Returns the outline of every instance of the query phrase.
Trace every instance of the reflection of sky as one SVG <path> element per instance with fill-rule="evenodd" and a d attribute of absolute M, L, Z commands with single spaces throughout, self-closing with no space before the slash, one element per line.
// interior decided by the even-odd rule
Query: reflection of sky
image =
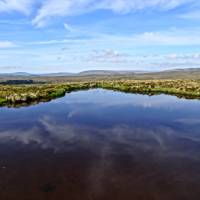
<path fill-rule="evenodd" d="M 25 108 L 15 109 L 2 108 L 0 111 L 0 143 L 18 142 L 16 144 L 36 144 L 43 149 L 54 149 L 54 151 L 75 151 L 78 149 L 85 149 L 95 152 L 102 152 L 104 148 L 104 153 L 118 152 L 118 149 L 124 150 L 136 156 L 137 152 L 150 152 L 158 156 L 188 156 L 199 157 L 200 143 L 199 131 L 200 125 L 200 115 L 199 110 L 200 106 L 200 102 L 180 99 L 171 96 L 161 95 L 152 97 L 141 95 L 126 94 L 102 90 L 85 91 L 72 93 L 63 98 L 45 104 L 41 104 Z"/>
<path fill-rule="evenodd" d="M 199 104 L 199 101 L 194 100 L 190 101 L 188 100 L 182 99 L 179 101 L 177 101 L 177 97 L 171 96 L 166 97 L 166 95 L 151 96 L 151 97 L 147 95 L 135 95 L 128 93 L 125 96 L 124 93 L 116 92 L 111 92 L 107 90 L 100 89 L 96 89 L 91 92 L 87 92 L 87 95 L 85 95 L 85 91 L 80 91 L 82 92 L 68 94 L 66 98 L 65 99 L 65 103 L 72 104 L 72 103 L 81 104 L 90 104 L 94 102 L 106 107 L 107 106 L 121 106 L 125 105 L 145 107 L 161 108 L 159 107 L 170 109 L 180 108 L 184 104 Z"/>

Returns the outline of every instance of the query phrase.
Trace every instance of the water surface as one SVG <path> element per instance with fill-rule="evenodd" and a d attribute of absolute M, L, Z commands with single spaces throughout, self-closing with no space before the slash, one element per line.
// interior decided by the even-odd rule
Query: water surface
<path fill-rule="evenodd" d="M 0 200 L 13 200 L 17 199 L 24 200 L 64 199 L 75 200 L 171 200 L 199 200 L 200 194 L 200 100 L 186 100 L 171 96 L 162 95 L 149 97 L 145 95 L 128 94 L 100 89 L 75 92 L 68 94 L 63 98 L 33 106 L 15 109 L 11 108 L 0 108 Z"/>

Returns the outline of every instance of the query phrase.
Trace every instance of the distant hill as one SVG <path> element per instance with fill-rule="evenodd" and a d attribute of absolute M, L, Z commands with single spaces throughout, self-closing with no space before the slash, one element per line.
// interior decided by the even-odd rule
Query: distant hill
<path fill-rule="evenodd" d="M 51 73 L 43 74 L 39 74 L 39 76 L 46 76 L 50 77 L 57 76 L 55 77 L 64 76 L 72 76 L 77 75 L 75 73 L 61 72 L 57 73 Z"/>
<path fill-rule="evenodd" d="M 76 74 L 64 72 L 58 73 L 54 73 L 38 74 L 34 74 L 23 72 L 16 72 L 14 73 L 0 73 L 0 76 L 21 76 L 28 77 L 37 76 L 35 77 L 44 76 L 52 77 L 57 76 L 72 76 Z"/>
<path fill-rule="evenodd" d="M 0 76 L 42 76 L 42 77 L 46 76 L 51 77 L 68 76 L 82 76 L 99 75 L 126 75 L 131 74 L 146 73 L 143 71 L 123 71 L 105 70 L 89 70 L 87 71 L 83 71 L 79 73 L 71 73 L 65 72 L 53 73 L 37 74 L 33 74 L 24 72 L 6 73 L 0 73 Z"/>
<path fill-rule="evenodd" d="M 146 73 L 145 71 L 130 71 L 132 70 L 128 71 L 130 70 L 125 71 L 121 71 L 107 70 L 87 70 L 89 71 L 85 71 L 78 73 L 78 75 L 83 76 L 98 75 L 112 75 L 110 76 L 115 75 L 129 75 L 133 74 Z"/>
<path fill-rule="evenodd" d="M 89 71 L 84 71 L 77 74 L 78 75 L 83 76 L 98 75 L 112 75 L 120 73 L 118 71 L 104 70 L 87 70 Z"/>
<path fill-rule="evenodd" d="M 58 82 L 67 81 L 79 81 L 86 80 L 84 81 L 93 80 L 113 80 L 122 78 L 125 79 L 179 79 L 196 79 L 200 80 L 200 68 L 190 68 L 186 69 L 177 69 L 161 71 L 154 72 L 140 71 L 125 71 L 103 70 L 91 70 L 85 71 L 78 73 L 72 73 L 64 72 L 56 73 L 36 74 L 32 74 L 24 72 L 8 73 L 0 73 L 0 81 L 13 80 L 28 80 L 54 82 L 54 81 Z"/>
<path fill-rule="evenodd" d="M 0 73 L 0 76 L 31 76 L 31 74 L 24 72 L 16 72 L 12 73 Z"/>
<path fill-rule="evenodd" d="M 200 68 L 187 68 L 183 69 L 176 69 L 161 71 L 164 72 L 200 72 Z"/>

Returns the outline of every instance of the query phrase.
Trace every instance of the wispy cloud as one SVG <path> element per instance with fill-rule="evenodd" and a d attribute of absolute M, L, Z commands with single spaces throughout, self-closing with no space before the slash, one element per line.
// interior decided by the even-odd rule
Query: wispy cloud
<path fill-rule="evenodd" d="M 182 60 L 180 59 L 185 60 L 191 59 L 194 60 L 200 60 L 200 53 L 195 53 L 193 54 L 170 54 L 166 56 L 167 59 Z"/>
<path fill-rule="evenodd" d="M 75 30 L 72 26 L 67 23 L 64 23 L 64 27 L 67 31 L 72 32 L 76 32 L 78 30 Z"/>
<path fill-rule="evenodd" d="M 170 10 L 182 5 L 189 3 L 196 2 L 193 0 L 153 0 L 149 1 L 143 0 L 103 0 L 99 1 L 95 0 L 67 0 L 69 1 L 63 0 L 46 0 L 39 9 L 36 16 L 33 20 L 33 24 L 39 27 L 45 26 L 45 25 L 49 20 L 50 18 L 55 17 L 71 16 L 78 15 L 90 12 L 96 10 L 110 10 L 114 12 L 123 14 L 128 12 L 140 10 L 147 9 L 151 8 L 161 10 Z"/>
<path fill-rule="evenodd" d="M 179 17 L 184 19 L 188 19 L 193 20 L 191 19 L 199 20 L 200 18 L 200 9 L 198 10 L 196 10 L 189 12 L 179 15 Z"/>
<path fill-rule="evenodd" d="M 92 52 L 86 60 L 89 62 L 103 62 L 120 63 L 124 63 L 128 61 L 127 58 L 128 56 L 129 58 L 129 55 L 124 53 L 121 53 L 115 50 L 109 49 L 105 49 L 100 51 L 98 50 L 93 50 Z"/>
<path fill-rule="evenodd" d="M 111 69 L 124 70 L 128 69 L 135 70 L 163 69 L 199 66 L 200 57 L 198 49 L 200 45 L 200 29 L 198 26 L 200 3 L 195 0 L 92 0 L 0 0 L 0 13 L 1 17 L 0 24 L 0 52 L 1 66 L 22 66 L 25 71 L 35 70 L 36 71 L 46 70 L 55 72 L 58 71 L 79 71 L 93 69 Z"/>
<path fill-rule="evenodd" d="M 14 43 L 10 41 L 0 41 L 0 49 L 7 48 L 11 48 L 16 47 L 18 46 Z"/>
<path fill-rule="evenodd" d="M 0 70 L 18 70 L 22 68 L 21 66 L 0 66 Z"/>
<path fill-rule="evenodd" d="M 0 0 L 0 12 L 5 12 L 9 13 L 13 11 L 19 12 L 25 14 L 25 15 L 32 14 L 33 16 L 32 22 L 35 26 L 39 27 L 43 27 L 49 23 L 51 18 L 54 17 L 77 16 L 97 10 L 109 10 L 113 12 L 121 14 L 125 14 L 133 11 L 148 10 L 150 9 L 162 11 L 166 11 L 171 10 L 180 6 L 187 5 L 195 5 L 197 4 L 195 0 L 153 0 L 149 1 L 145 0 L 83 0 L 45 0 L 47 1 L 39 0 Z M 187 18 L 199 18 L 199 9 L 197 8 L 196 10 L 192 9 L 193 10 L 185 14 L 183 13 L 182 17 Z"/>
<path fill-rule="evenodd" d="M 26 15 L 31 13 L 32 12 L 32 8 L 34 1 L 35 0 L 1 0 L 0 3 L 0 12 L 8 12 L 15 11 L 20 12 L 26 14 Z"/>
<path fill-rule="evenodd" d="M 119 45 L 119 46 L 123 47 L 124 46 L 128 47 L 139 46 L 147 46 L 151 45 L 156 46 L 181 45 L 200 45 L 200 29 L 192 29 L 188 30 L 180 29 L 168 29 L 170 30 L 151 32 L 144 32 L 136 34 L 125 35 L 111 34 L 91 33 L 87 33 L 89 37 L 81 38 L 82 31 L 79 31 L 77 37 L 73 37 L 72 35 L 63 39 L 57 40 L 51 40 L 37 41 L 25 43 L 25 44 L 34 45 L 67 44 L 76 44 L 81 45 L 86 44 L 89 46 L 91 45 L 110 46 L 110 47 Z M 69 26 L 70 27 L 66 27 L 72 31 L 73 29 Z M 110 52 L 106 52 L 110 54 L 112 53 Z M 111 49 L 109 48 L 103 48 L 106 49 Z M 112 52 L 113 54 L 117 52 Z M 85 34 L 85 32 L 82 33 Z"/>

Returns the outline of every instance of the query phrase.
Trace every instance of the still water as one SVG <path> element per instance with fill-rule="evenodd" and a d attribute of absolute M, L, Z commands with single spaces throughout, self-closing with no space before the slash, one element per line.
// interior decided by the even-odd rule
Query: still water
<path fill-rule="evenodd" d="M 50 102 L 22 108 L 0 108 L 0 200 L 55 200 L 132 200 L 200 200 L 200 100 L 186 100 L 164 95 L 152 96 L 129 94 L 98 89 L 75 92 L 68 94 L 62 98 Z"/>

